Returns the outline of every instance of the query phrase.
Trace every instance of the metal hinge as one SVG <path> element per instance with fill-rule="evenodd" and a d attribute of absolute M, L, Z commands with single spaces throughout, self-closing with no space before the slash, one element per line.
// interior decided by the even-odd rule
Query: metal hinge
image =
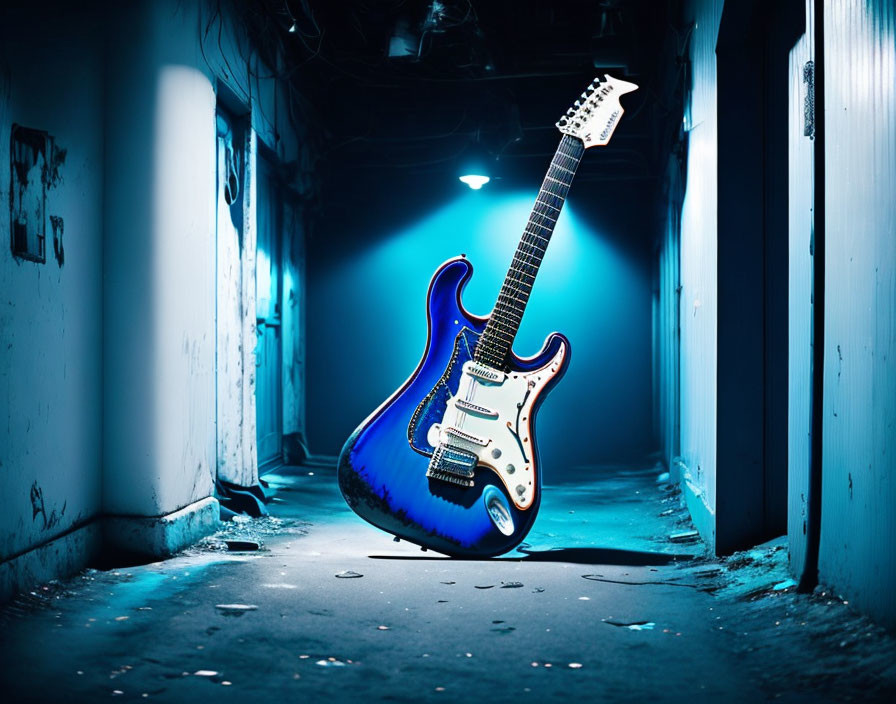
<path fill-rule="evenodd" d="M 815 66 L 813 61 L 807 61 L 803 68 L 803 81 L 806 85 L 807 89 L 804 101 L 804 135 L 814 140 L 815 134 Z"/>

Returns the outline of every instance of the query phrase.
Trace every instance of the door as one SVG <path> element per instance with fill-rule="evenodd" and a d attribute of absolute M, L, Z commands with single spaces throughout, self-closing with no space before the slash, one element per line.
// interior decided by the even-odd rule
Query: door
<path fill-rule="evenodd" d="M 283 211 L 279 182 L 272 164 L 259 149 L 257 164 L 257 206 L 256 305 L 257 339 L 256 354 L 256 421 L 259 470 L 279 464 L 282 456 L 282 407 L 281 392 L 282 320 L 280 303 L 281 281 L 281 259 Z"/>
<path fill-rule="evenodd" d="M 242 421 L 252 411 L 243 390 L 251 388 L 250 376 L 254 329 L 245 315 L 249 293 L 246 288 L 251 258 L 248 249 L 252 245 L 245 241 L 245 179 L 250 171 L 246 168 L 247 150 L 247 120 L 236 116 L 219 103 L 217 111 L 216 276 L 216 416 L 217 478 L 238 486 L 250 486 L 257 481 L 254 427 Z M 243 344 L 247 336 L 251 341 L 249 345 Z M 250 426 L 252 434 L 247 436 Z"/>

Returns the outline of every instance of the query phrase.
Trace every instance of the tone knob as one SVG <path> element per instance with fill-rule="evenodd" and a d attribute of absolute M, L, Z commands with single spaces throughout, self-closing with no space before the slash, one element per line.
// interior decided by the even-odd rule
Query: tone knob
<path fill-rule="evenodd" d="M 491 450 L 491 456 L 495 459 L 499 458 L 502 454 L 501 450 L 496 447 Z"/>
<path fill-rule="evenodd" d="M 525 492 L 525 488 L 522 484 L 516 486 L 516 491 L 519 496 L 522 496 Z"/>
<path fill-rule="evenodd" d="M 505 469 L 509 475 L 514 473 L 516 469 L 514 465 L 512 464 L 507 464 Z"/>

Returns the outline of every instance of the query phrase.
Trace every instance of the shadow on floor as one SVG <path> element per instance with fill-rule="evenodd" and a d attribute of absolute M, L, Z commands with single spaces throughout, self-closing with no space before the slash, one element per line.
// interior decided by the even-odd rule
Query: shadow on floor
<path fill-rule="evenodd" d="M 519 550 L 524 555 L 494 558 L 493 561 L 510 562 L 550 562 L 595 565 L 638 566 L 666 565 L 678 561 L 685 561 L 694 557 L 687 555 L 677 555 L 604 548 L 558 548 L 550 550 L 538 551 Z M 368 555 L 371 559 L 417 561 L 462 561 L 475 562 L 484 560 L 457 558 L 441 556 L 394 555 Z"/>

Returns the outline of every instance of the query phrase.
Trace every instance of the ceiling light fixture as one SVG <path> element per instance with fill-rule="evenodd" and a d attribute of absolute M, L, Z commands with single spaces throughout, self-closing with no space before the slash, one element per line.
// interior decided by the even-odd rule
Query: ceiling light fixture
<path fill-rule="evenodd" d="M 489 176 L 481 174 L 466 174 L 460 176 L 459 180 L 473 190 L 479 190 L 491 180 Z"/>

